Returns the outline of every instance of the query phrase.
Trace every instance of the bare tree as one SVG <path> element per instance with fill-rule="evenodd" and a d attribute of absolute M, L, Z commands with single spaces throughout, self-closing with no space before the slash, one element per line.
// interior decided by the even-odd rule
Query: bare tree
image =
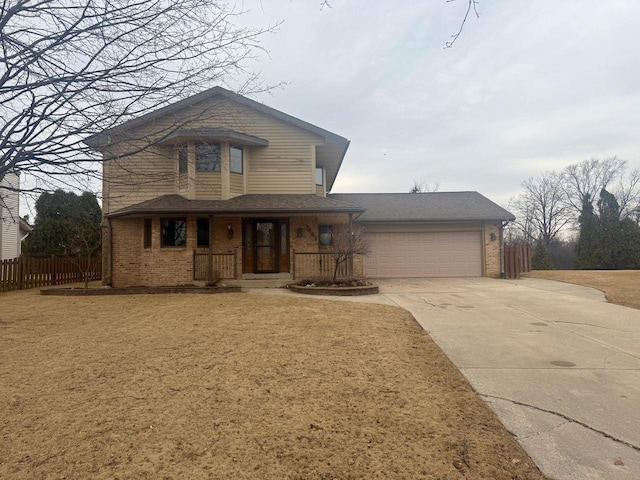
<path fill-rule="evenodd" d="M 0 182 L 9 171 L 25 172 L 32 178 L 28 190 L 39 192 L 66 185 L 70 177 L 89 179 L 98 175 L 100 158 L 81 141 L 88 136 L 104 130 L 215 85 L 234 86 L 243 93 L 260 89 L 255 76 L 244 69 L 244 63 L 258 47 L 261 35 L 276 28 L 253 29 L 238 26 L 238 18 L 243 12 L 220 0 L 9 0 L 0 3 Z"/>
<path fill-rule="evenodd" d="M 424 181 L 419 182 L 414 179 L 414 186 L 410 189 L 409 193 L 419 193 L 436 192 L 439 190 L 440 184 L 438 183 L 431 184 Z"/>
<path fill-rule="evenodd" d="M 101 236 L 100 223 L 87 212 L 80 212 L 77 216 L 68 220 L 69 230 L 70 236 L 69 237 L 71 252 L 70 260 L 82 270 L 83 276 L 84 288 L 87 289 L 93 265 L 95 267 L 96 258 L 102 246 Z"/>
<path fill-rule="evenodd" d="M 352 231 L 349 225 L 344 225 L 332 234 L 332 242 L 330 252 L 334 261 L 334 269 L 332 282 L 336 283 L 340 267 L 347 262 L 352 262 L 356 255 L 367 255 L 369 252 L 369 245 L 364 233 L 363 227 L 353 227 Z"/>
<path fill-rule="evenodd" d="M 516 223 L 520 225 L 527 241 L 538 239 L 543 241 L 548 248 L 565 226 L 571 221 L 573 213 L 566 203 L 562 179 L 556 172 L 544 172 L 540 177 L 530 179 L 522 183 L 523 191 L 513 203 L 518 213 Z"/>
<path fill-rule="evenodd" d="M 561 173 L 562 183 L 565 196 L 565 201 L 566 205 L 573 209 L 576 219 L 582 209 L 583 200 L 587 194 L 592 199 L 596 199 L 603 188 L 607 188 L 610 184 L 624 173 L 626 166 L 626 161 L 615 156 L 601 160 L 594 158 L 588 159 L 578 163 L 567 166 Z"/>
<path fill-rule="evenodd" d="M 620 206 L 620 219 L 631 218 L 637 222 L 637 217 L 640 210 L 640 169 L 634 168 L 629 174 L 622 176 L 614 187 L 613 192 Z"/>

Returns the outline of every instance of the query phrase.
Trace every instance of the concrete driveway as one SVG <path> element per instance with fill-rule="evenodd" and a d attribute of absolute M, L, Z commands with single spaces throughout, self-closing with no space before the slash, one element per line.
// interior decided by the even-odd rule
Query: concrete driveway
<path fill-rule="evenodd" d="M 342 301 L 372 302 L 399 306 L 408 310 L 451 359 L 547 476 L 557 480 L 615 479 L 640 480 L 640 311 L 607 303 L 603 294 L 595 289 L 546 280 L 528 279 L 514 281 L 477 278 L 473 279 L 407 279 L 377 280 L 381 294 L 361 297 L 322 297 Z M 283 289 L 262 289 L 251 292 L 266 294 L 291 294 Z"/>
<path fill-rule="evenodd" d="M 546 475 L 556 479 L 640 479 L 640 311 L 607 303 L 602 293 L 594 289 L 538 279 L 510 280 L 474 279 L 408 279 L 379 281 L 381 294 L 365 300 L 397 305 L 410 311 L 418 321 L 459 368 L 475 389 L 496 413 Z"/>

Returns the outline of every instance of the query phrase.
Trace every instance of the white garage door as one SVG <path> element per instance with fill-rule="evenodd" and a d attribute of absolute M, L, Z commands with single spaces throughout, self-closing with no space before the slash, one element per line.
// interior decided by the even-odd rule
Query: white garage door
<path fill-rule="evenodd" d="M 370 233 L 366 234 L 370 249 L 370 254 L 364 259 L 365 265 L 365 274 L 370 277 L 455 277 L 482 276 L 481 232 L 454 232 L 420 233 L 413 232 L 409 233 Z"/>

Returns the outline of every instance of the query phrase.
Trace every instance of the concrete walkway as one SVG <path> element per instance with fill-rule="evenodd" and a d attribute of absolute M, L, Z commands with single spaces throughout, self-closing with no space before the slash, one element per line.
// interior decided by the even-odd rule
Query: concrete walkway
<path fill-rule="evenodd" d="M 513 281 L 478 278 L 474 279 L 403 279 L 378 281 L 382 294 L 365 297 L 323 297 L 343 301 L 373 302 L 399 306 L 408 310 L 451 359 L 547 476 L 554 479 L 640 479 L 640 311 L 607 303 L 602 293 L 594 289 L 556 282 L 534 279 Z M 287 294 L 282 290 L 257 290 L 252 293 Z"/>

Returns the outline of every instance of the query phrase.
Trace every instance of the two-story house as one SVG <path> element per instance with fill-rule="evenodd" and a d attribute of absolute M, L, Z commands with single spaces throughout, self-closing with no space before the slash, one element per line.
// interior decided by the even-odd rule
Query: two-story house
<path fill-rule="evenodd" d="M 514 216 L 476 192 L 417 194 L 329 194 L 350 143 L 345 138 L 230 91 L 216 87 L 88 138 L 85 143 L 102 152 L 104 160 L 103 207 L 105 218 L 103 233 L 103 282 L 111 286 L 156 285 L 183 285 L 219 278 L 299 277 L 329 273 L 332 237 L 358 223 L 365 226 L 372 254 L 348 266 L 349 273 L 376 276 L 500 276 L 501 225 Z"/>
<path fill-rule="evenodd" d="M 20 177 L 18 173 L 12 172 L 8 172 L 0 182 L 0 260 L 12 259 L 16 257 L 20 256 L 22 242 L 31 231 L 31 226 L 19 216 L 19 199 Z"/>

